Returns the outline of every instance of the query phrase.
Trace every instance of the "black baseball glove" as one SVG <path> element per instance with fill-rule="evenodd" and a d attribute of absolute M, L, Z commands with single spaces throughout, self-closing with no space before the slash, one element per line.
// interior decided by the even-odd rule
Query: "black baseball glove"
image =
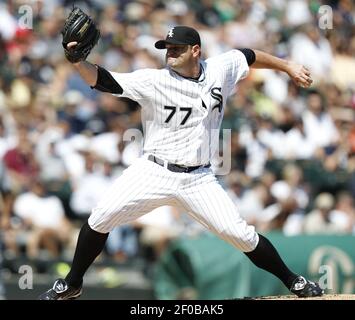
<path fill-rule="evenodd" d="M 63 37 L 62 44 L 64 48 L 64 52 L 67 59 L 72 63 L 85 60 L 93 48 L 97 43 L 100 37 L 100 33 L 91 17 L 90 17 L 79 8 L 74 7 L 66 20 L 63 28 L 61 32 Z M 74 41 L 78 43 L 73 47 L 67 49 L 67 44 Z"/>

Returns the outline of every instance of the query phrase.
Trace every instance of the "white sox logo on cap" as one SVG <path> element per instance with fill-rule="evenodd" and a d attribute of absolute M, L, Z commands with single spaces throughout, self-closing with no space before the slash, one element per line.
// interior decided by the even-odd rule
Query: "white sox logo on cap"
<path fill-rule="evenodd" d="M 166 37 L 166 39 L 157 41 L 154 46 L 158 49 L 166 49 L 166 44 L 177 45 L 190 45 L 192 46 L 197 44 L 197 45 L 201 46 L 201 42 L 200 37 L 197 31 L 194 29 L 190 27 L 186 26 L 174 26 L 174 27 L 170 29 Z"/>
<path fill-rule="evenodd" d="M 170 30 L 167 35 L 168 37 L 172 38 L 174 35 L 174 28 L 170 29 Z"/>

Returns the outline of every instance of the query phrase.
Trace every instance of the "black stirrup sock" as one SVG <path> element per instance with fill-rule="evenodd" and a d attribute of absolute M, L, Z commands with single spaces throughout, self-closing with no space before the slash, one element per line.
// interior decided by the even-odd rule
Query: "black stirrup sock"
<path fill-rule="evenodd" d="M 290 271 L 283 261 L 275 248 L 269 240 L 263 236 L 259 234 L 259 242 L 257 246 L 253 251 L 249 252 L 244 252 L 249 259 L 258 267 L 267 271 L 273 274 L 281 280 L 289 290 L 297 275 Z"/>
<path fill-rule="evenodd" d="M 109 233 L 105 233 L 105 234 L 97 232 L 90 228 L 87 222 L 82 226 L 80 231 L 70 272 L 68 274 L 65 279 L 67 283 L 75 288 L 79 288 L 82 284 L 84 275 L 86 271 L 103 249 Z"/>

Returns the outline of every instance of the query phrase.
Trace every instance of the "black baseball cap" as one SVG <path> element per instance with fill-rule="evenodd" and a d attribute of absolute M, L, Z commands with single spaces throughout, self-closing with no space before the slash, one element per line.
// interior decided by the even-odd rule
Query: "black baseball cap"
<path fill-rule="evenodd" d="M 171 28 L 167 35 L 165 40 L 160 40 L 155 43 L 155 47 L 158 49 L 164 49 L 166 48 L 166 44 L 189 45 L 197 45 L 201 46 L 201 42 L 199 34 L 196 30 L 190 27 L 186 26 L 176 26 L 172 28 Z"/>

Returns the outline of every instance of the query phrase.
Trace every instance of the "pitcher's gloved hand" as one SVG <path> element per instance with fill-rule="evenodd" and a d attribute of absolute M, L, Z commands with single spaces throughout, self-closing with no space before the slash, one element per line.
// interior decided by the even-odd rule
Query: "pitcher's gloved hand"
<path fill-rule="evenodd" d="M 84 13 L 80 8 L 74 7 L 66 20 L 63 28 L 61 32 L 63 37 L 62 44 L 64 48 L 64 52 L 67 59 L 72 63 L 74 63 L 85 60 L 93 48 L 97 43 L 100 37 L 100 33 L 91 17 Z M 67 44 L 73 42 L 77 42 L 76 46 L 67 47 Z"/>

